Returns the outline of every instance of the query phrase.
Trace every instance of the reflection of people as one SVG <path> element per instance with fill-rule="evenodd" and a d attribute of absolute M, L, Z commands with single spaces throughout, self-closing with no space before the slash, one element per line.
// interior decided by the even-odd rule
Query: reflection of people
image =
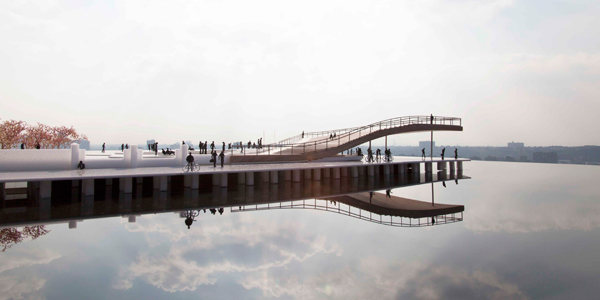
<path fill-rule="evenodd" d="M 302 133 L 302 138 L 304 138 L 304 130 Z"/>
<path fill-rule="evenodd" d="M 188 229 L 190 229 L 190 227 L 193 223 L 194 220 L 190 217 L 188 216 L 185 220 L 185 224 L 187 225 Z"/>
<path fill-rule="evenodd" d="M 122 151 L 124 151 L 124 144 L 122 144 L 121 147 Z"/>
<path fill-rule="evenodd" d="M 446 188 L 446 185 L 444 180 L 442 183 L 444 188 Z"/>
<path fill-rule="evenodd" d="M 458 185 L 458 179 L 455 179 L 455 184 Z"/>

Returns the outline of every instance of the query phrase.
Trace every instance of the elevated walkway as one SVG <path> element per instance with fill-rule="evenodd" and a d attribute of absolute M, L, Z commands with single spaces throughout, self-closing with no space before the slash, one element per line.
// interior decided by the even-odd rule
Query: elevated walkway
<path fill-rule="evenodd" d="M 313 132 L 304 133 L 273 144 L 264 145 L 262 149 L 257 150 L 252 156 L 239 153 L 232 155 L 230 159 L 231 163 L 243 163 L 289 161 L 310 161 L 332 156 L 370 141 L 376 139 L 390 135 L 415 132 L 438 131 L 463 131 L 461 118 L 433 116 L 409 116 L 390 119 L 360 127 L 333 130 L 329 131 Z"/>

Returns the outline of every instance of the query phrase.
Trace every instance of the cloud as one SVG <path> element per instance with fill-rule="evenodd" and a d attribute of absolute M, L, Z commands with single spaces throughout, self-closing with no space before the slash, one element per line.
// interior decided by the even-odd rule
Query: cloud
<path fill-rule="evenodd" d="M 0 300 L 9 299 L 46 299 L 40 291 L 44 287 L 46 280 L 35 277 L 27 276 L 13 277 L 15 276 L 0 276 Z"/>

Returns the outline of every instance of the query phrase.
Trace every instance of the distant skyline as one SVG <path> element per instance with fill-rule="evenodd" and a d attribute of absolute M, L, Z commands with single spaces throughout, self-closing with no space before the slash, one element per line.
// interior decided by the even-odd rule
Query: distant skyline
<path fill-rule="evenodd" d="M 312 1 L 292 2 L 270 1 L 173 1 L 165 2 L 131 1 L 6 1 L 0 2 L 0 121 L 11 119 L 50 125 L 71 125 L 88 136 L 92 144 L 144 143 L 149 138 L 168 145 L 181 140 L 227 142 L 255 140 L 264 134 L 266 143 L 284 139 L 300 133 L 366 125 L 393 117 L 430 114 L 463 118 L 464 132 L 437 132 L 434 137 L 437 145 L 503 146 L 512 141 L 524 142 L 526 146 L 567 146 L 600 145 L 596 112 L 600 111 L 600 5 L 599 1 L 512 1 L 508 0 L 470 1 Z M 418 145 L 419 140 L 429 140 L 429 133 L 390 136 L 399 145 Z"/>

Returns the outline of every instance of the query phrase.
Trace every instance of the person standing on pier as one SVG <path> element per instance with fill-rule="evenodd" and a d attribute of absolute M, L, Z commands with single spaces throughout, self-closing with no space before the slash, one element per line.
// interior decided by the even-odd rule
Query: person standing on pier
<path fill-rule="evenodd" d="M 129 149 L 129 145 L 127 143 L 125 146 L 125 149 Z"/>
<path fill-rule="evenodd" d="M 121 145 L 122 153 L 124 150 L 124 144 Z"/>
<path fill-rule="evenodd" d="M 434 118 L 432 114 L 431 113 L 430 120 L 430 124 L 433 124 Z"/>
<path fill-rule="evenodd" d="M 224 151 L 226 146 L 225 147 L 225 142 L 222 142 L 222 151 Z"/>
<path fill-rule="evenodd" d="M 422 159 L 425 160 L 426 158 L 425 152 L 425 148 L 423 148 L 422 151 Z"/>
<path fill-rule="evenodd" d="M 302 133 L 302 138 L 304 138 L 304 130 Z"/>
<path fill-rule="evenodd" d="M 217 168 L 216 167 L 217 156 L 216 152 L 212 151 L 214 152 L 211 152 L 211 157 L 212 157 L 211 161 L 213 162 L 213 167 Z"/>
<path fill-rule="evenodd" d="M 215 145 L 213 140 L 210 146 L 211 148 L 211 153 L 213 153 L 215 148 Z"/>
<path fill-rule="evenodd" d="M 441 159 L 444 160 L 445 150 L 445 148 L 443 148 L 441 154 Z"/>
<path fill-rule="evenodd" d="M 158 146 L 158 142 L 155 142 L 154 144 L 154 148 L 155 156 L 157 156 L 158 150 L 157 151 Z"/>
<path fill-rule="evenodd" d="M 105 143 L 103 143 L 102 148 L 102 153 L 105 153 Z"/>
<path fill-rule="evenodd" d="M 455 157 L 456 160 L 458 158 L 457 149 L 456 147 L 454 151 Z"/>
<path fill-rule="evenodd" d="M 219 158 L 221 162 L 221 168 L 225 167 L 224 166 L 225 155 L 224 152 L 225 154 L 225 149 L 223 149 L 219 155 Z"/>

